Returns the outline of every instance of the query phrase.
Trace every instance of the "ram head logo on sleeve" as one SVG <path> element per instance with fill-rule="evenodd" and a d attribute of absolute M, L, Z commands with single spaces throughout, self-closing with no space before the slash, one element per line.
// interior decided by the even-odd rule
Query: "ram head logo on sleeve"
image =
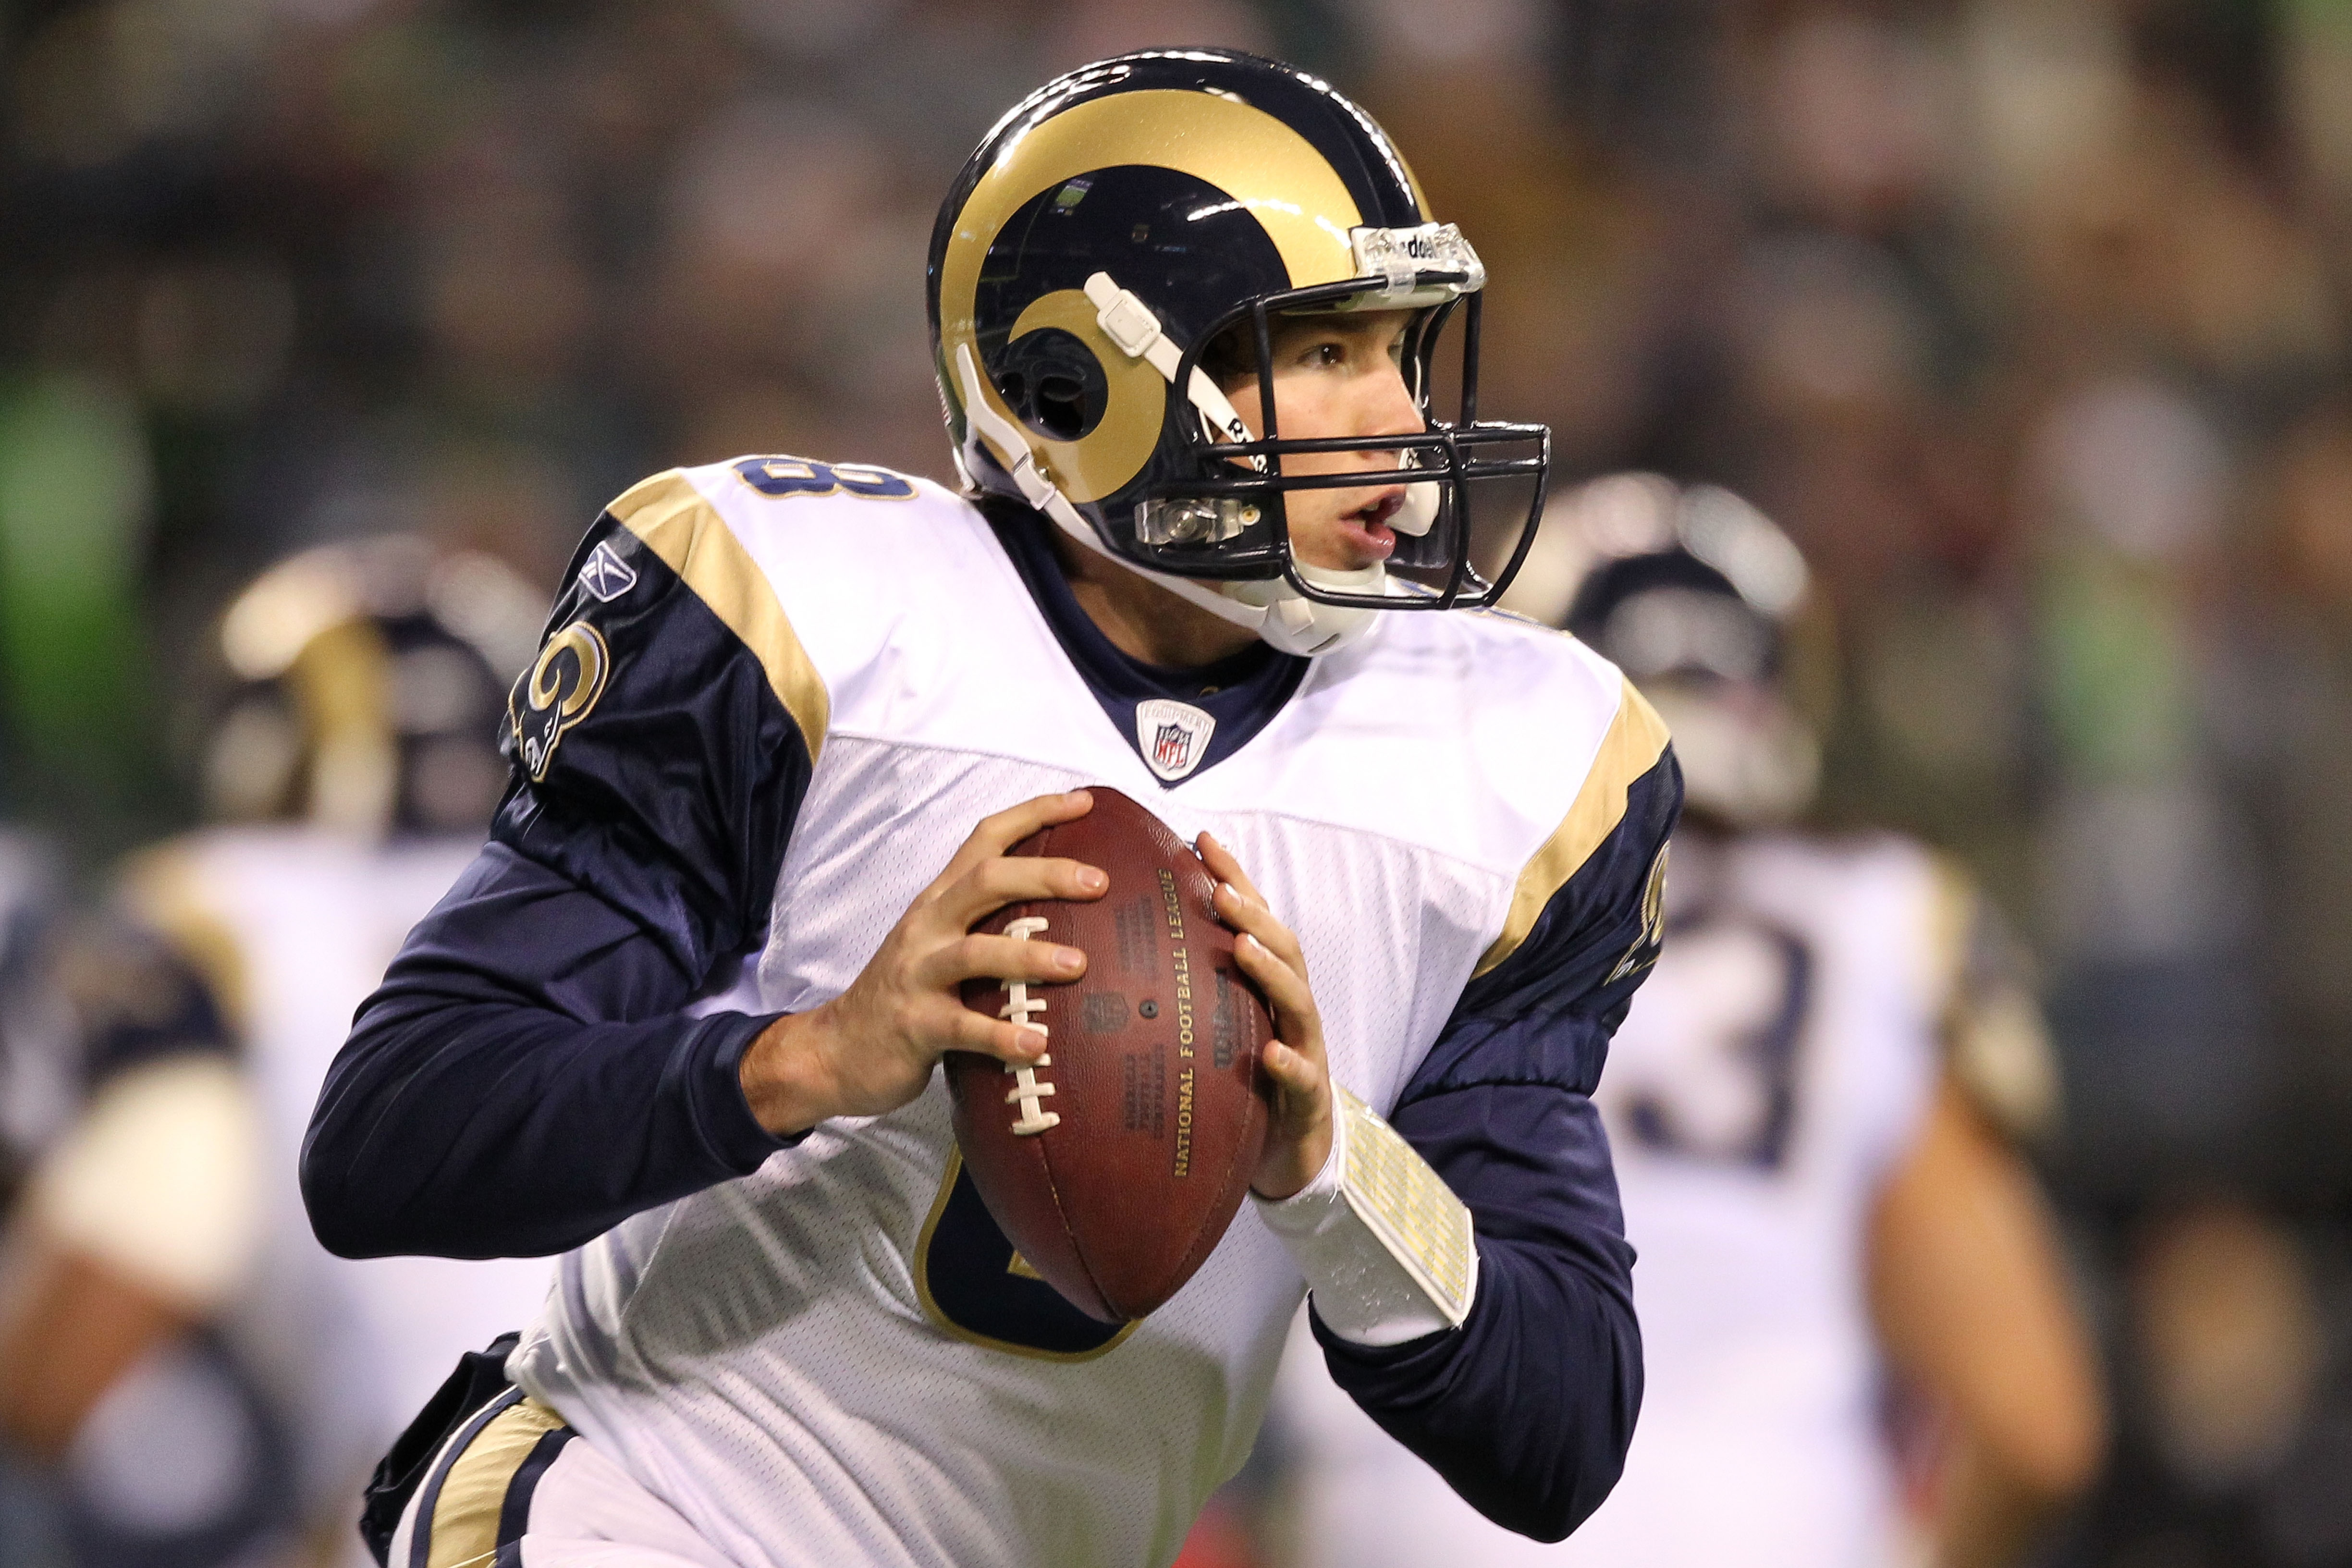
<path fill-rule="evenodd" d="M 529 778 L 543 781 L 562 734 L 585 718 L 602 696 L 609 677 L 611 663 L 608 647 L 601 634 L 585 621 L 575 621 L 551 637 L 509 697 L 509 712 L 516 752 Z"/>

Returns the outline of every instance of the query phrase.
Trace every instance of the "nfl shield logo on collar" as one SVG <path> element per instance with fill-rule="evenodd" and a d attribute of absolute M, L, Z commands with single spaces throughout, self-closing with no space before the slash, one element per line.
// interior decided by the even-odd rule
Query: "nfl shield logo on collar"
<path fill-rule="evenodd" d="M 1171 782 L 1187 776 L 1204 756 L 1216 722 L 1213 715 L 1198 708 L 1171 700 L 1157 699 L 1139 702 L 1136 710 L 1138 747 L 1150 768 L 1160 780 Z"/>

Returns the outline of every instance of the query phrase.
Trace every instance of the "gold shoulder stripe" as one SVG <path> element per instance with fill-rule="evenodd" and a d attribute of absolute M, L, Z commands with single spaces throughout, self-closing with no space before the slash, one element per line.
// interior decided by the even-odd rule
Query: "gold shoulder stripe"
<path fill-rule="evenodd" d="M 2033 1144 L 2047 1139 L 2062 1110 L 2063 1092 L 2046 1022 L 2036 1001 L 2028 965 L 1972 879 L 1957 862 L 1937 853 L 1929 859 L 1932 882 L 1927 915 L 1930 996 L 1947 1080 L 1958 1087 L 1971 1107 L 2005 1137 Z"/>
<path fill-rule="evenodd" d="M 491 1419 L 451 1466 L 434 1505 L 426 1568 L 486 1568 L 498 1554 L 499 1527 L 508 1492 L 541 1437 L 565 1425 L 561 1415 L 528 1396 Z"/>
<path fill-rule="evenodd" d="M 1518 879 L 1503 930 L 1480 960 L 1473 976 L 1484 975 L 1506 961 L 1523 942 L 1549 901 L 1574 875 L 1624 819 L 1631 784 L 1656 765 L 1668 742 L 1668 730 L 1654 710 L 1628 680 L 1623 685 L 1620 707 L 1580 788 L 1563 821 L 1527 864 Z"/>
<path fill-rule="evenodd" d="M 641 481 L 609 506 L 609 510 L 685 583 L 760 660 L 773 690 L 801 731 L 813 763 L 818 756 L 829 724 L 829 693 L 792 626 L 766 577 L 725 521 L 679 469 L 673 469 Z"/>

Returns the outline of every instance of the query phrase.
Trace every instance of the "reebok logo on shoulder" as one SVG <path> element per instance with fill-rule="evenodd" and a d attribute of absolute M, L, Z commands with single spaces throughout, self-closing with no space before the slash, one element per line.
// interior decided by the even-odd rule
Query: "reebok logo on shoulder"
<path fill-rule="evenodd" d="M 634 587 L 638 580 L 637 574 L 622 560 L 608 542 L 599 542 L 580 571 L 578 581 L 585 591 L 601 602 L 609 604 Z"/>

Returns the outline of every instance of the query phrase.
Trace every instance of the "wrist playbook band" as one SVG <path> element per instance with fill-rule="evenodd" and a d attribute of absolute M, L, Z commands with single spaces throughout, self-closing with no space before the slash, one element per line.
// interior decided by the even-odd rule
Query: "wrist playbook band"
<path fill-rule="evenodd" d="M 1285 1244 L 1309 1283 L 1319 1318 L 1341 1339 L 1366 1346 L 1392 1345 L 1460 1325 L 1475 1298 L 1477 1262 L 1470 1213 L 1431 1166 L 1368 1105 L 1335 1084 L 1332 1150 L 1324 1168 L 1306 1188 L 1286 1200 L 1256 1200 L 1261 1217 Z"/>

